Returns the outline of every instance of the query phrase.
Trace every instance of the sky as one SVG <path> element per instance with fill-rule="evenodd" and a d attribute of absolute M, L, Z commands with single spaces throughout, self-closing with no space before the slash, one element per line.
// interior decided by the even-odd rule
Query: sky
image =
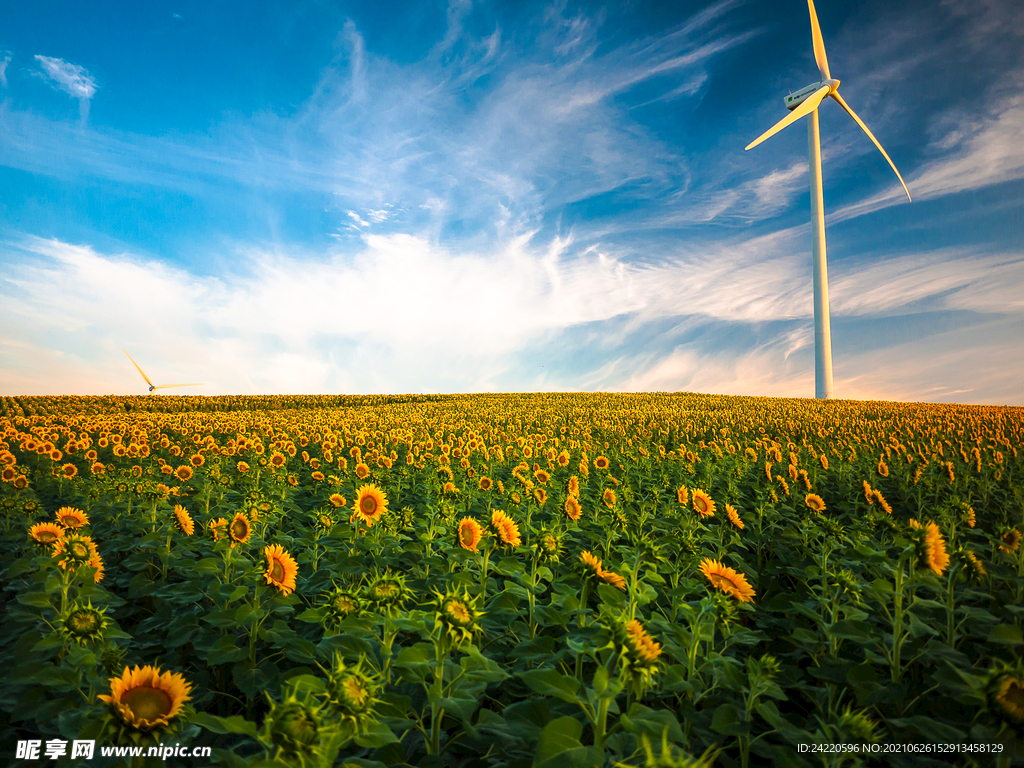
<path fill-rule="evenodd" d="M 813 57 L 808 10 L 804 0 L 534 2 L 530 0 L 207 2 L 83 3 L 39 1 L 8 6 L 0 33 L 0 395 L 143 394 L 148 390 L 123 348 L 157 384 L 202 382 L 168 394 L 384 393 L 520 391 L 686 391 L 813 398 L 814 364 L 810 210 L 805 119 L 748 152 L 743 147 L 787 114 L 782 97 L 820 79 Z M 855 399 L 1024 405 L 1024 5 L 1017 0 L 818 0 L 817 11 L 831 71 L 843 96 L 890 154 L 914 197 L 910 203 L 892 170 L 856 124 L 830 99 L 820 109 L 835 395 Z"/>

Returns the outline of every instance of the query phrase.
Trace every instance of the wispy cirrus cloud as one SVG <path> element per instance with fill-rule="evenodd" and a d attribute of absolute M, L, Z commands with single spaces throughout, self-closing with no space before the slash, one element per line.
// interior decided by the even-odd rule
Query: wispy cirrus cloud
<path fill-rule="evenodd" d="M 38 55 L 34 56 L 45 76 L 53 87 L 66 93 L 79 101 L 81 118 L 84 122 L 88 117 L 90 101 L 97 90 L 97 85 L 94 79 L 84 67 L 64 61 L 63 59 Z"/>

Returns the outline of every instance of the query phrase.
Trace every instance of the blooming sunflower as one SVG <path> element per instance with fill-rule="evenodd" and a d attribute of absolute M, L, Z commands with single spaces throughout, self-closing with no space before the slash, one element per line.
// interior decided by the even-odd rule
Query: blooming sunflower
<path fill-rule="evenodd" d="M 615 507 L 616 500 L 616 496 L 615 491 L 609 488 L 605 490 L 602 496 L 602 500 L 605 505 L 609 508 Z"/>
<path fill-rule="evenodd" d="M 518 547 L 521 543 L 521 538 L 518 526 L 506 513 L 500 510 L 493 510 L 491 520 L 491 525 L 502 544 L 508 547 Z"/>
<path fill-rule="evenodd" d="M 808 508 L 815 512 L 823 512 L 826 507 L 824 500 L 819 495 L 811 493 L 805 496 L 805 503 Z"/>
<path fill-rule="evenodd" d="M 184 507 L 180 505 L 174 505 L 173 512 L 177 523 L 180 529 L 185 535 L 190 536 L 194 534 L 194 521 Z"/>
<path fill-rule="evenodd" d="M 949 565 L 950 558 L 946 550 L 945 542 L 936 523 L 931 521 L 923 529 L 923 538 L 921 542 L 921 562 L 938 575 L 942 574 Z M 921 529 L 920 525 L 916 520 L 910 519 L 911 528 Z"/>
<path fill-rule="evenodd" d="M 227 528 L 227 522 L 225 518 L 218 518 L 210 521 L 207 525 L 208 530 L 214 541 L 219 540 L 220 536 L 224 534 Z"/>
<path fill-rule="evenodd" d="M 746 527 L 739 515 L 737 509 L 728 503 L 725 508 L 726 513 L 729 520 L 735 527 L 742 530 Z"/>
<path fill-rule="evenodd" d="M 294 558 L 279 545 L 271 545 L 264 548 L 264 554 L 267 560 L 265 575 L 266 583 L 277 587 L 285 597 L 295 590 L 298 567 Z"/>
<path fill-rule="evenodd" d="M 121 677 L 110 679 L 111 695 L 99 695 L 99 699 L 109 704 L 124 723 L 136 729 L 145 731 L 169 725 L 171 720 L 181 712 L 182 705 L 191 698 L 189 694 L 191 686 L 182 675 L 168 671 L 161 674 L 160 668 L 147 665 L 141 668 L 136 666 L 134 670 L 125 667 Z"/>
<path fill-rule="evenodd" d="M 176 477 L 182 482 L 187 482 L 192 479 L 194 473 L 193 468 L 189 465 L 181 465 L 175 471 Z"/>
<path fill-rule="evenodd" d="M 239 461 L 237 464 L 237 471 L 241 474 L 247 473 L 250 468 L 249 464 L 243 461 Z"/>
<path fill-rule="evenodd" d="M 65 529 L 55 523 L 43 522 L 32 526 L 29 530 L 29 535 L 36 543 L 46 546 L 51 545 L 64 537 Z"/>
<path fill-rule="evenodd" d="M 701 561 L 700 570 L 713 586 L 731 595 L 741 602 L 751 602 L 756 594 L 743 575 L 715 560 L 705 558 Z"/>
<path fill-rule="evenodd" d="M 355 470 L 356 477 L 361 480 L 366 478 L 370 473 L 369 467 L 364 463 L 361 462 L 356 465 Z"/>
<path fill-rule="evenodd" d="M 476 609 L 477 598 L 471 597 L 467 591 L 460 592 L 449 592 L 445 594 L 435 591 L 436 600 L 435 625 L 443 630 L 453 645 L 457 647 L 472 639 L 480 630 L 479 619 L 484 615 Z"/>
<path fill-rule="evenodd" d="M 872 494 L 874 499 L 888 516 L 892 514 L 892 508 L 881 493 L 879 490 L 873 490 Z"/>
<path fill-rule="evenodd" d="M 1008 553 L 1016 551 L 1022 540 L 1022 533 L 1016 528 L 1012 528 L 1002 534 L 1000 538 L 1000 550 Z"/>
<path fill-rule="evenodd" d="M 994 698 L 1007 715 L 1018 722 L 1024 723 L 1024 679 L 1014 674 L 1005 674 L 999 679 Z"/>
<path fill-rule="evenodd" d="M 583 550 L 580 555 L 580 561 L 587 575 L 591 575 L 599 578 L 603 572 L 602 565 L 602 561 L 594 556 L 589 550 Z"/>
<path fill-rule="evenodd" d="M 687 506 L 689 502 L 689 492 L 686 486 L 682 484 L 677 490 L 676 494 L 677 498 L 677 502 L 682 506 Z"/>
<path fill-rule="evenodd" d="M 460 546 L 464 549 L 471 551 L 476 552 L 483 536 L 483 529 L 474 518 L 466 517 L 460 521 L 458 528 L 458 538 Z"/>
<path fill-rule="evenodd" d="M 274 451 L 271 455 L 269 464 L 276 469 L 285 466 L 287 460 L 284 454 L 278 451 Z"/>
<path fill-rule="evenodd" d="M 541 488 L 535 488 L 533 491 L 533 497 L 537 504 L 542 505 L 546 502 L 547 498 L 547 494 L 545 490 Z"/>
<path fill-rule="evenodd" d="M 580 519 L 582 512 L 582 508 L 578 501 L 578 499 L 571 495 L 567 497 L 563 508 L 566 515 L 571 520 L 576 521 Z"/>
<path fill-rule="evenodd" d="M 610 463 L 608 459 L 605 456 L 601 455 L 594 459 L 594 467 L 599 470 L 604 470 L 608 468 Z"/>
<path fill-rule="evenodd" d="M 387 509 L 388 503 L 385 493 L 377 485 L 370 484 L 361 486 L 358 490 L 355 506 L 355 511 L 354 515 L 371 527 Z"/>
<path fill-rule="evenodd" d="M 601 580 L 614 587 L 622 590 L 626 590 L 626 582 L 624 578 L 618 574 L 607 570 L 602 569 L 598 575 Z"/>
<path fill-rule="evenodd" d="M 206 458 L 201 454 L 195 454 L 190 457 L 190 464 L 195 468 L 201 467 L 205 464 Z"/>
<path fill-rule="evenodd" d="M 889 473 L 888 468 L 884 461 L 880 456 L 877 467 L 877 471 L 879 475 L 883 477 L 887 477 Z"/>
<path fill-rule="evenodd" d="M 330 496 L 328 500 L 332 507 L 336 508 L 340 508 L 345 507 L 347 503 L 347 499 L 343 495 L 339 493 L 335 493 Z"/>
<path fill-rule="evenodd" d="M 478 485 L 479 490 L 484 491 L 490 490 L 493 484 L 492 480 L 486 476 L 481 476 L 479 480 Z"/>
<path fill-rule="evenodd" d="M 64 537 L 56 540 L 53 546 L 52 557 L 58 558 L 58 564 L 62 569 L 75 570 L 81 566 L 89 564 L 93 560 L 98 557 L 98 551 L 91 537 L 67 532 Z"/>
<path fill-rule="evenodd" d="M 640 661 L 650 664 L 656 662 L 661 654 L 661 645 L 653 640 L 638 620 L 633 619 L 626 627 L 627 637 L 627 643 Z"/>
<path fill-rule="evenodd" d="M 87 515 L 84 511 L 70 507 L 61 507 L 55 514 L 58 524 L 67 529 L 76 529 L 89 524 L 89 519 Z"/>
<path fill-rule="evenodd" d="M 249 519 L 245 514 L 238 512 L 235 515 L 227 529 L 232 542 L 231 546 L 233 547 L 237 544 L 246 543 L 250 537 L 251 533 L 251 524 Z"/>
<path fill-rule="evenodd" d="M 61 468 L 61 473 L 64 477 L 69 479 L 74 477 L 78 474 L 78 470 L 75 465 L 70 463 L 65 463 Z"/>
<path fill-rule="evenodd" d="M 709 517 L 713 517 L 716 509 L 716 504 L 705 491 L 698 489 L 693 489 L 692 496 L 692 503 L 694 508 L 702 518 Z"/>

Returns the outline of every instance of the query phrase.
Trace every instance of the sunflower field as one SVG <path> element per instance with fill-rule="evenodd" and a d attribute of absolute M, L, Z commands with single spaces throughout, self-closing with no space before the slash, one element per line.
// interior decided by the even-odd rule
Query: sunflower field
<path fill-rule="evenodd" d="M 0 751 L 4 765 L 35 765 L 13 754 L 20 739 L 92 739 L 98 746 L 205 745 L 212 757 L 52 759 L 55 765 L 380 766 L 479 768 L 694 766 L 1024 765 L 1024 408 L 744 398 L 679 393 L 420 396 L 0 398 L 0 507 L 3 513 Z"/>

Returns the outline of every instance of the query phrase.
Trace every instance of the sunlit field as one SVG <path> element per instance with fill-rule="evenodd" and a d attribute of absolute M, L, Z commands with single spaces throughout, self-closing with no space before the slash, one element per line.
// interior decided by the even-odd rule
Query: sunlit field
<path fill-rule="evenodd" d="M 445 396 L 4 398 L 0 404 L 3 619 L 1 654 L 4 764 L 22 764 L 12 755 L 17 740 L 95 739 L 99 766 L 99 745 L 207 745 L 225 766 L 497 766 L 1008 765 L 1024 761 L 1024 546 L 1024 408 L 791 400 L 676 394 L 520 394 Z M 151 764 L 209 764 L 172 757 Z"/>

